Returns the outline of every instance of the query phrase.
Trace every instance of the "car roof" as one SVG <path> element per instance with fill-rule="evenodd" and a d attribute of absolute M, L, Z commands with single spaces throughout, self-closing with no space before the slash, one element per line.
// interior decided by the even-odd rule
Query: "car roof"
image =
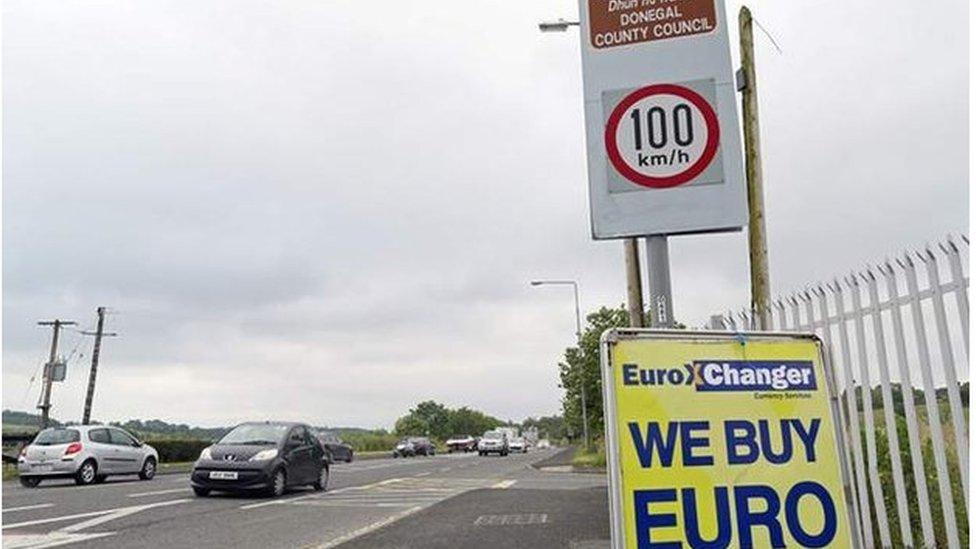
<path fill-rule="evenodd" d="M 285 426 L 289 427 L 302 426 L 309 427 L 305 423 L 289 421 L 274 421 L 269 420 L 265 421 L 254 421 L 244 422 L 238 425 L 266 425 Z"/>
<path fill-rule="evenodd" d="M 38 432 L 53 430 L 77 430 L 80 432 L 86 432 L 90 430 L 102 428 L 113 428 L 125 431 L 125 429 L 121 427 L 110 425 L 93 424 L 89 425 L 69 425 L 48 427 Z"/>

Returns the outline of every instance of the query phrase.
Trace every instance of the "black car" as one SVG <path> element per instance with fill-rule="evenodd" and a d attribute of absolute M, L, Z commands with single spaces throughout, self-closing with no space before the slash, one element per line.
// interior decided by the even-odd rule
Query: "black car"
<path fill-rule="evenodd" d="M 341 439 L 334 433 L 325 431 L 320 431 L 316 434 L 318 439 L 325 449 L 331 461 L 343 461 L 349 463 L 353 462 L 354 452 L 352 446 Z"/>
<path fill-rule="evenodd" d="M 253 422 L 238 425 L 213 445 L 204 449 L 194 465 L 191 475 L 191 485 L 196 495 L 207 496 L 212 491 L 260 492 L 272 496 L 280 496 L 288 486 L 311 485 L 317 490 L 326 490 L 329 477 L 329 469 L 324 450 L 309 426 L 300 423 L 284 422 Z"/>

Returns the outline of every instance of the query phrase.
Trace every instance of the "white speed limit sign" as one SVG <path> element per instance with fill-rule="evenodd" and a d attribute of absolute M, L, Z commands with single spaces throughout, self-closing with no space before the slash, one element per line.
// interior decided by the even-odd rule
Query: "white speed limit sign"
<path fill-rule="evenodd" d="M 637 89 L 624 96 L 611 112 L 606 124 L 604 140 L 608 159 L 615 170 L 630 182 L 648 188 L 671 188 L 690 182 L 707 169 L 719 149 L 719 122 L 715 110 L 702 95 L 688 87 L 675 84 L 654 84 Z"/>

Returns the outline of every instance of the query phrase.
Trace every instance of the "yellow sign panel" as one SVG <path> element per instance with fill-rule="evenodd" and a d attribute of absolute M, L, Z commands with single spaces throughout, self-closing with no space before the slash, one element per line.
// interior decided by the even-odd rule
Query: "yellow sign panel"
<path fill-rule="evenodd" d="M 622 331 L 605 334 L 604 384 L 615 547 L 642 549 L 781 547 L 852 547 L 853 542 L 837 423 L 819 341 L 813 336 L 781 336 Z"/>

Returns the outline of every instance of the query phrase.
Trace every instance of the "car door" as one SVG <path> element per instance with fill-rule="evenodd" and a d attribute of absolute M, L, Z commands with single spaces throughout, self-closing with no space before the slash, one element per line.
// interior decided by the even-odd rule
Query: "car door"
<path fill-rule="evenodd" d="M 109 428 L 108 431 L 113 449 L 111 454 L 112 460 L 118 467 L 114 472 L 121 473 L 135 473 L 139 472 L 142 466 L 141 460 L 142 454 L 141 449 L 135 439 L 127 433 L 117 428 Z"/>
<path fill-rule="evenodd" d="M 310 453 L 311 459 L 309 465 L 310 482 L 317 480 L 319 473 L 319 468 L 326 458 L 326 451 L 322 444 L 316 439 L 311 430 L 307 428 L 303 428 L 307 442 L 310 447 Z"/>
<path fill-rule="evenodd" d="M 293 427 L 290 431 L 285 443 L 285 456 L 288 463 L 288 472 L 289 484 L 296 485 L 311 482 L 310 476 L 312 455 L 311 452 L 311 446 L 308 442 L 305 435 L 304 428 L 300 427 Z"/>
<path fill-rule="evenodd" d="M 107 428 L 95 428 L 88 431 L 88 448 L 94 455 L 97 461 L 98 473 L 114 473 L 118 471 L 118 462 L 112 460 L 115 448 L 111 441 L 109 432 Z"/>

